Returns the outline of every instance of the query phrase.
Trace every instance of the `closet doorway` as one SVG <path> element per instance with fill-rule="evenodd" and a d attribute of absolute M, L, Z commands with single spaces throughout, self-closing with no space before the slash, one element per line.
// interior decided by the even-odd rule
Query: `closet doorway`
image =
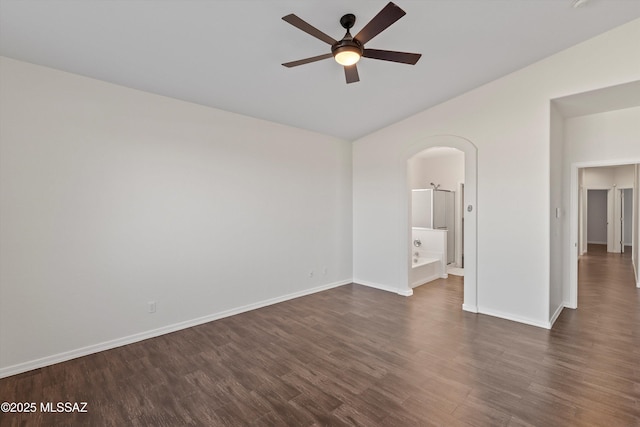
<path fill-rule="evenodd" d="M 608 239 L 609 235 L 608 229 L 610 220 L 610 209 L 608 207 L 611 200 L 611 190 L 601 189 L 587 189 L 587 210 L 586 217 L 587 229 L 586 231 L 587 245 L 598 245 L 607 247 L 606 251 L 611 253 L 613 243 L 612 239 Z"/>

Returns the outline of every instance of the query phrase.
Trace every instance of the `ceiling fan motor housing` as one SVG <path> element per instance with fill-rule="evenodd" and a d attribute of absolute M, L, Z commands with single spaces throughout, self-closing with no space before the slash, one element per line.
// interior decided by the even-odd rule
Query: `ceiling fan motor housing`
<path fill-rule="evenodd" d="M 364 50 L 362 44 L 356 40 L 352 39 L 345 39 L 347 38 L 341 40 L 337 43 L 332 46 L 331 50 L 334 57 L 341 52 L 349 51 L 357 53 L 362 57 Z"/>

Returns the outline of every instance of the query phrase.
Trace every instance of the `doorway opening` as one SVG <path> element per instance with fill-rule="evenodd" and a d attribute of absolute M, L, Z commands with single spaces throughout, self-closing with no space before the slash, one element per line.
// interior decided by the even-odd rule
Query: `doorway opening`
<path fill-rule="evenodd" d="M 463 282 L 463 311 L 478 312 L 477 297 L 476 211 L 477 149 L 471 142 L 463 138 L 445 135 L 429 137 L 413 145 L 406 156 L 406 189 L 407 223 L 403 225 L 403 232 L 407 236 L 405 250 L 407 254 L 406 271 L 408 294 L 413 293 L 413 288 L 439 278 L 447 278 L 449 274 L 459 276 L 457 283 Z"/>
<path fill-rule="evenodd" d="M 578 267 L 579 258 L 591 254 L 620 254 L 631 263 L 633 254 L 638 249 L 634 247 L 634 221 L 638 214 L 635 201 L 637 167 L 636 163 L 624 164 L 607 164 L 603 162 L 596 166 L 581 167 L 575 164 L 572 172 L 573 198 L 572 205 L 576 207 L 576 214 L 571 221 L 576 228 L 577 256 L 571 258 L 569 307 L 577 308 L 578 294 L 578 284 L 582 279 Z"/>
<path fill-rule="evenodd" d="M 580 256 L 588 251 L 589 246 L 603 245 L 608 253 L 623 253 L 632 249 L 633 202 L 635 164 L 606 166 L 579 168 L 578 177 L 580 190 L 579 198 L 584 199 L 579 202 L 579 225 Z"/>
<path fill-rule="evenodd" d="M 450 147 L 435 147 L 421 151 L 408 160 L 408 177 L 411 190 L 412 264 L 410 274 L 410 281 L 412 288 L 425 284 L 438 278 L 447 278 L 449 274 L 464 276 L 462 261 L 464 250 L 462 235 L 462 210 L 460 189 L 464 182 L 464 152 Z"/>
<path fill-rule="evenodd" d="M 602 246 L 606 247 L 609 235 L 608 228 L 611 220 L 610 215 L 610 210 L 608 206 L 611 202 L 611 190 L 587 189 L 587 209 L 585 214 L 587 227 L 586 228 L 587 252 L 590 247 Z"/>

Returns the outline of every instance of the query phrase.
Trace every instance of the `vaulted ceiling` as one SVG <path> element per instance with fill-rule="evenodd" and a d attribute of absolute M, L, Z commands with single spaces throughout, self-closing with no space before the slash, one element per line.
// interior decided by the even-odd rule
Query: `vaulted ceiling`
<path fill-rule="evenodd" d="M 342 68 L 331 59 L 288 69 L 280 64 L 329 52 L 329 46 L 283 21 L 282 17 L 292 12 L 337 40 L 345 34 L 338 21 L 344 13 L 356 14 L 355 35 L 388 1 L 356 0 L 347 1 L 183 0 L 144 1 L 90 0 L 0 0 L 0 54 L 5 56 L 199 104 L 353 140 L 634 19 L 640 18 L 640 0 L 591 0 L 576 9 L 570 0 L 395 0 L 408 14 L 368 43 L 366 47 L 422 53 L 420 61 L 413 66 L 363 58 L 359 64 L 360 82 L 346 85 Z"/>

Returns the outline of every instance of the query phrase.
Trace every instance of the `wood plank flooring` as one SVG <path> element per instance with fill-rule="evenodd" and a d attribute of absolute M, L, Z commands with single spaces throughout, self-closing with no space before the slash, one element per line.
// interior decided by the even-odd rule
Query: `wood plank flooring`
<path fill-rule="evenodd" d="M 349 285 L 141 342 L 0 380 L 0 401 L 31 402 L 87 402 L 87 413 L 0 414 L 0 426 L 62 425 L 155 426 L 205 425 L 218 426 L 309 426 L 313 425 L 412 426 L 640 426 L 640 291 L 634 285 L 630 256 L 603 253 L 594 249 L 579 260 L 579 310 L 564 310 L 552 331 L 462 311 L 462 276 L 435 281 L 415 289 L 414 297 L 407 298 L 357 285 Z"/>

